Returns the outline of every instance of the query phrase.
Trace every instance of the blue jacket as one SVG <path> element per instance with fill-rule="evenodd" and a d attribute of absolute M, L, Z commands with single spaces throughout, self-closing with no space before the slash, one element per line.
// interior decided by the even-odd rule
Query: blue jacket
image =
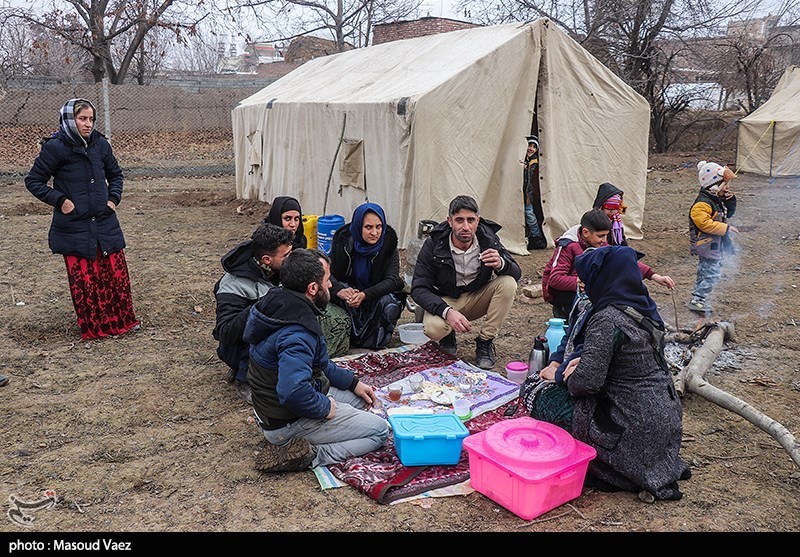
<path fill-rule="evenodd" d="M 246 378 L 252 390 L 254 409 L 264 429 L 278 429 L 300 418 L 323 419 L 329 414 L 331 405 L 327 395 L 330 385 L 342 390 L 354 390 L 358 382 L 353 372 L 338 366 L 329 359 L 325 339 L 317 318 L 319 311 L 304 295 L 287 290 L 282 287 L 271 288 L 252 308 L 244 331 L 243 340 L 250 344 L 250 365 Z"/>
<path fill-rule="evenodd" d="M 114 155 L 110 144 L 102 134 L 95 130 L 89 135 L 87 147 L 80 146 L 60 129 L 52 136 L 43 140 L 41 150 L 25 180 L 26 187 L 36 198 L 54 207 L 53 217 L 48 237 L 50 250 L 54 253 L 77 256 L 88 259 L 96 259 L 98 246 L 104 255 L 121 251 L 126 245 L 116 212 L 106 205 L 109 199 L 119 206 L 123 188 L 123 173 Z M 63 214 L 60 208 L 67 198 L 75 204 L 75 209 L 68 215 Z M 53 188 L 47 184 L 53 178 Z"/>

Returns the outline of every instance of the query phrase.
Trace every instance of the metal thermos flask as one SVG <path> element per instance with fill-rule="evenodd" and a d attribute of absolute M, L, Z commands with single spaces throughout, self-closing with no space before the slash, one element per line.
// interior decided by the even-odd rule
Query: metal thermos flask
<path fill-rule="evenodd" d="M 529 355 L 528 368 L 528 375 L 538 372 L 546 365 L 546 360 L 548 356 L 545 346 L 546 340 L 544 337 L 540 336 L 535 338 L 534 345 Z"/>

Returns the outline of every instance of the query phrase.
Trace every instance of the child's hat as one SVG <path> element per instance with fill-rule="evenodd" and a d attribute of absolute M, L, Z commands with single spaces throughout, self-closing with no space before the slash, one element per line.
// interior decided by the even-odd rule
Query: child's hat
<path fill-rule="evenodd" d="M 527 141 L 528 144 L 534 143 L 538 150 L 539 144 L 538 137 L 534 135 L 530 135 L 526 137 Z"/>
<path fill-rule="evenodd" d="M 701 188 L 708 188 L 719 184 L 724 181 L 725 167 L 713 162 L 701 161 L 697 164 L 699 181 Z"/>

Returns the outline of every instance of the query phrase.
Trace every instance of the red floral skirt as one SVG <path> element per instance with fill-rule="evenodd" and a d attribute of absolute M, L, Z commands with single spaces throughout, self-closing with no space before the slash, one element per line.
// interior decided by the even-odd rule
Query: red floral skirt
<path fill-rule="evenodd" d="M 123 334 L 139 324 L 134 314 L 129 277 L 124 250 L 104 257 L 98 248 L 97 258 L 92 260 L 70 255 L 64 256 L 67 269 L 70 290 L 77 317 L 82 340 L 88 340 Z"/>

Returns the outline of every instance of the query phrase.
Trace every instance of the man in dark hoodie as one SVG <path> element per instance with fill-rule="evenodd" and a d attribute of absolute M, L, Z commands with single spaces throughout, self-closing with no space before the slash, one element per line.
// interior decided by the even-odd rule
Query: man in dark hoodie
<path fill-rule="evenodd" d="M 477 203 L 471 196 L 459 195 L 451 201 L 447 220 L 435 226 L 421 248 L 417 257 L 412 284 L 411 296 L 416 304 L 425 310 L 423 321 L 425 335 L 438 342 L 441 348 L 452 355 L 456 354 L 456 332 L 461 333 L 472 331 L 471 321 L 486 316 L 485 321 L 476 338 L 476 364 L 483 369 L 492 369 L 497 361 L 493 342 L 511 308 L 521 274 L 521 268 L 496 236 L 502 226 L 480 216 Z"/>
<path fill-rule="evenodd" d="M 374 389 L 357 378 L 352 371 L 338 366 L 329 358 L 325 339 L 317 317 L 330 301 L 330 261 L 327 255 L 316 250 L 296 249 L 286 258 L 281 269 L 281 286 L 272 289 L 252 307 L 243 338 L 251 345 L 249 370 L 246 378 L 252 387 L 255 418 L 268 442 L 256 459 L 256 469 L 266 472 L 296 471 L 342 462 L 351 456 L 360 456 L 384 446 L 389 434 L 388 424 L 384 419 L 368 411 L 377 401 Z"/>
<path fill-rule="evenodd" d="M 230 382 L 235 382 L 237 391 L 246 402 L 252 404 L 251 390 L 246 380 L 249 358 L 249 346 L 242 338 L 251 306 L 271 288 L 278 284 L 280 267 L 285 257 L 291 252 L 294 235 L 292 231 L 270 224 L 262 224 L 253 233 L 250 240 L 241 243 L 226 254 L 221 261 L 226 272 L 214 287 L 216 302 L 216 324 L 212 334 L 219 343 L 217 354 L 230 368 Z"/>

